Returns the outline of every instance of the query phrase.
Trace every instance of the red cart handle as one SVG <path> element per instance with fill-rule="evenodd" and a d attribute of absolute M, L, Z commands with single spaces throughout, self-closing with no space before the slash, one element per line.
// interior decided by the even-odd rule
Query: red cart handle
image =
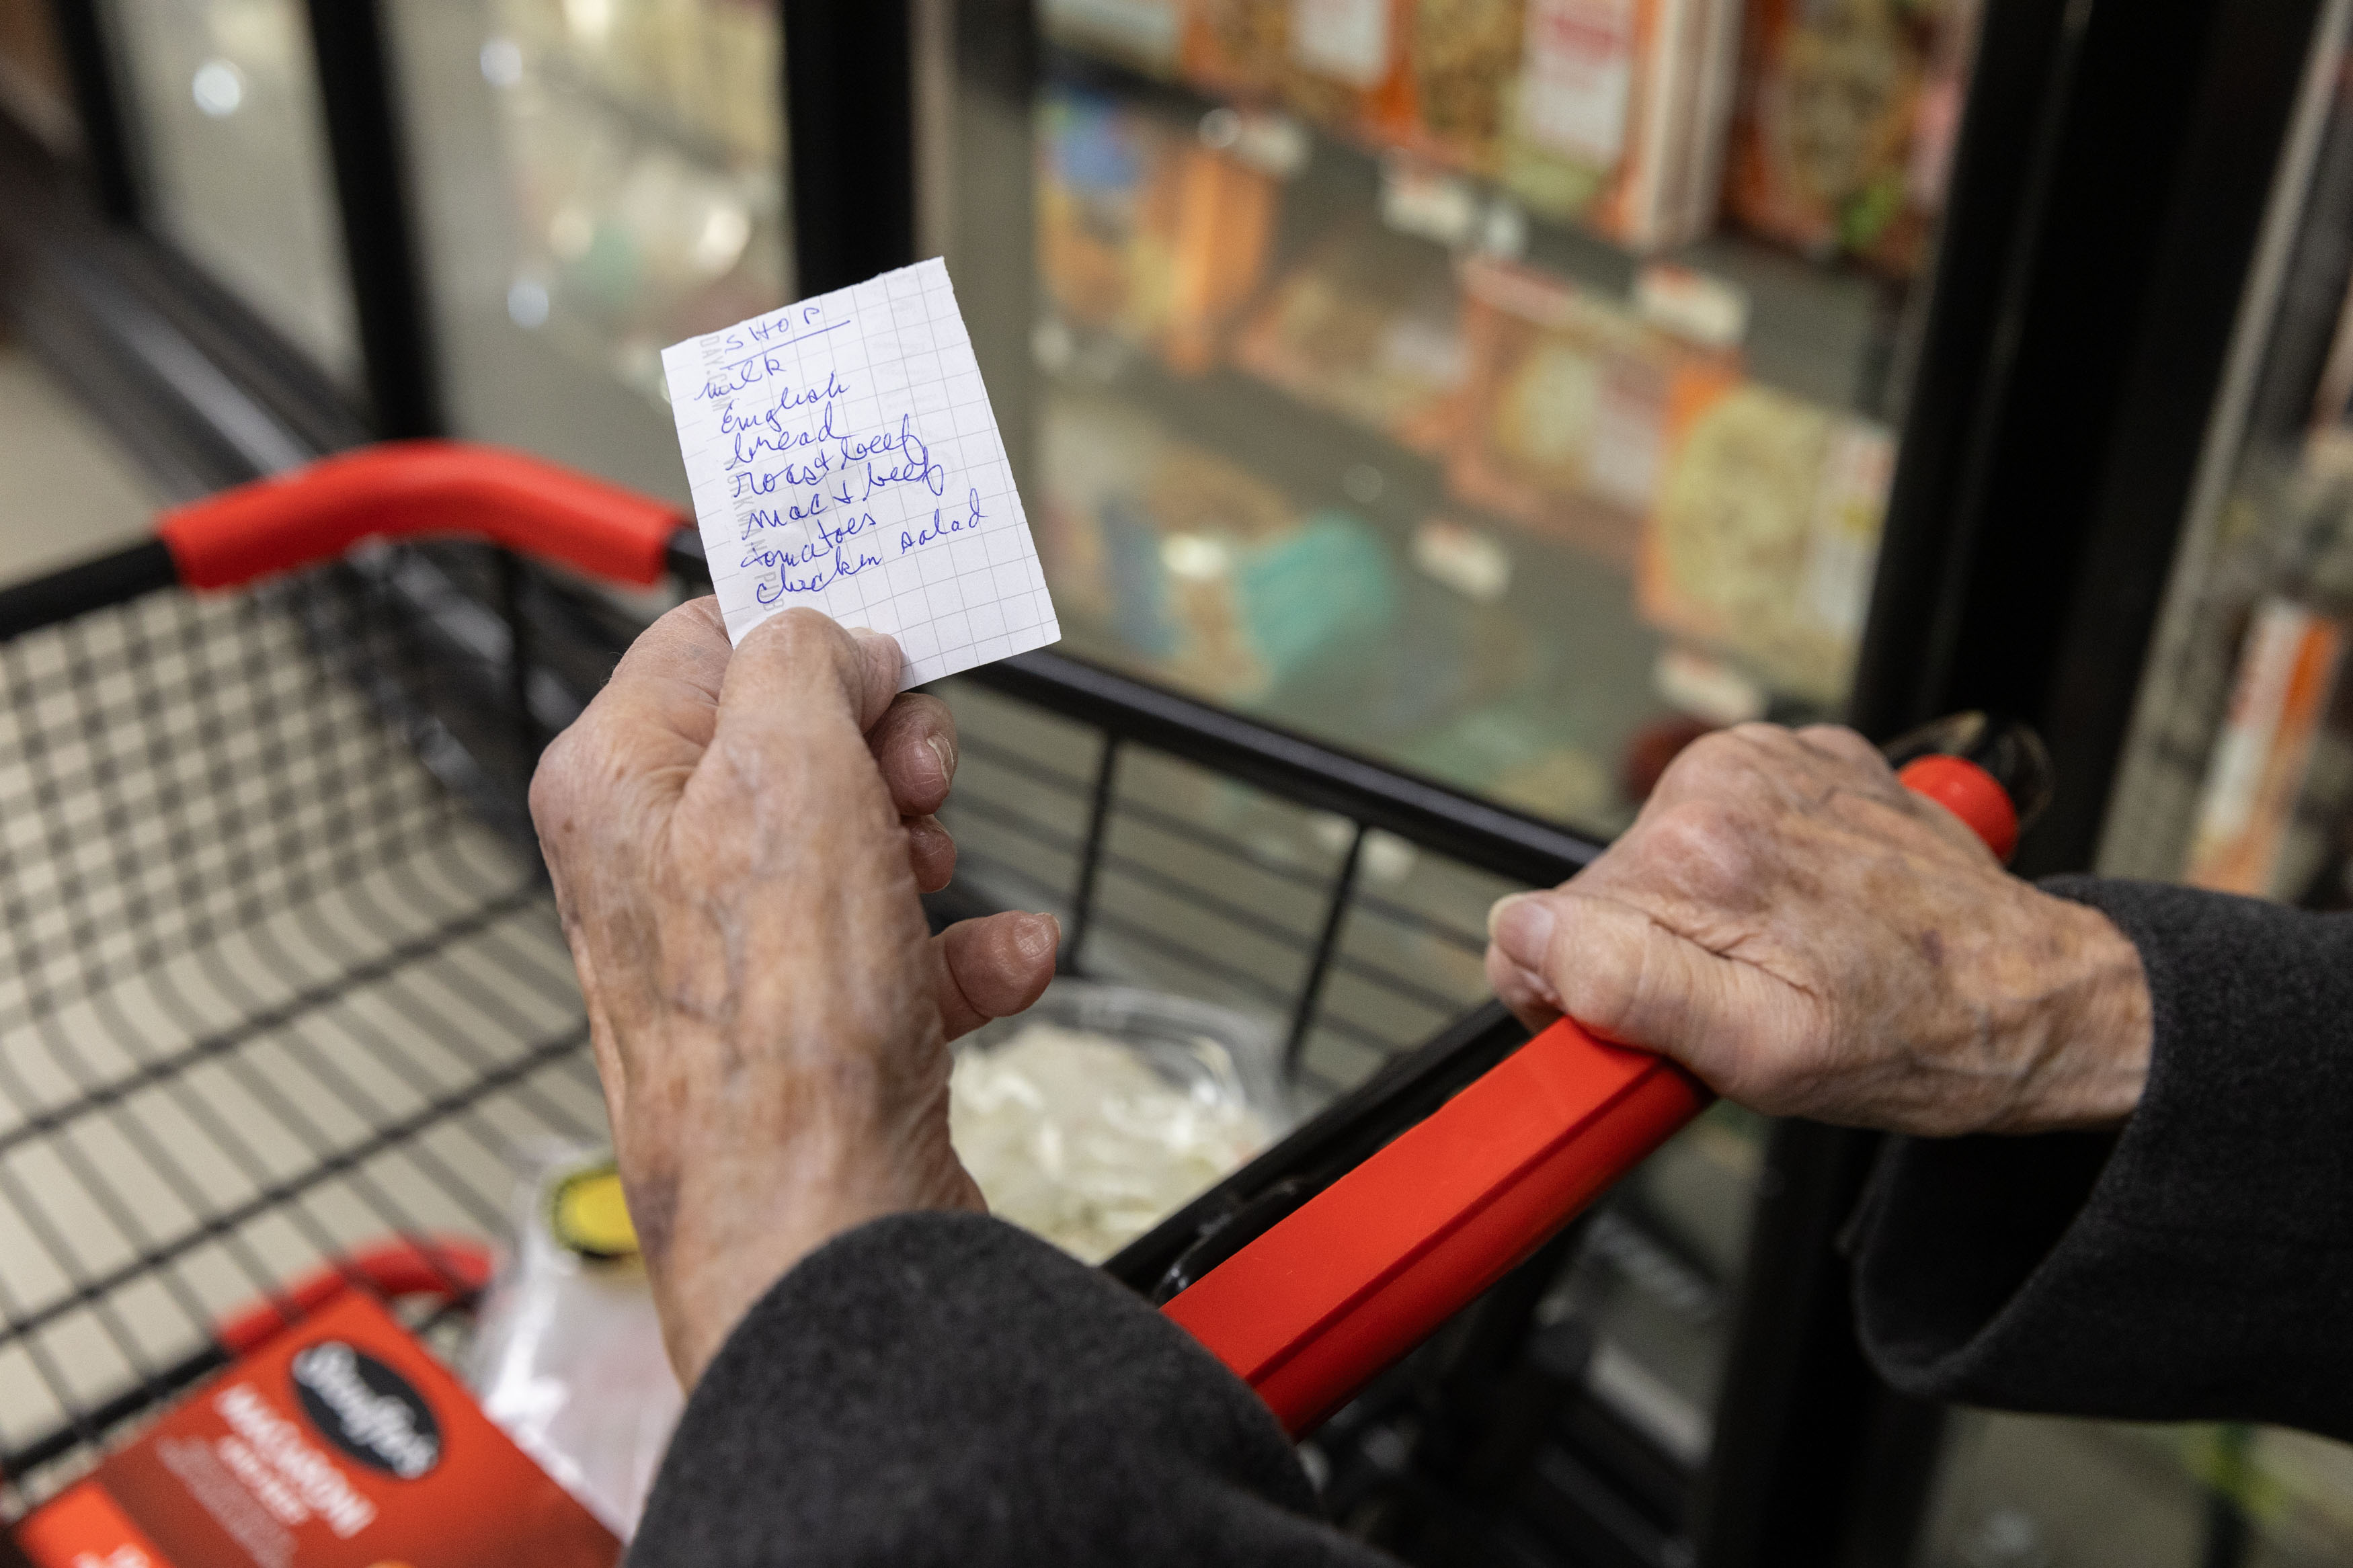
<path fill-rule="evenodd" d="M 645 585 L 662 576 L 670 541 L 687 520 L 675 507 L 522 454 L 456 441 L 422 440 L 386 443 L 343 454 L 192 502 L 165 513 L 156 526 L 183 584 L 199 589 L 233 586 L 332 558 L 365 539 L 463 533 L 560 563 L 600 579 Z"/>
<path fill-rule="evenodd" d="M 1253 1387 L 1294 1436 L 1310 1429 L 1501 1278 L 1708 1105 L 1714 1096 L 1665 1058 L 1602 1041 L 1564 1017 L 1168 1302 L 1163 1310 Z M 1948 755 L 1914 760 L 1897 774 L 1906 785 L 1947 806 L 2005 858 L 2019 834 L 2019 815 L 2003 785 L 1977 763 Z"/>

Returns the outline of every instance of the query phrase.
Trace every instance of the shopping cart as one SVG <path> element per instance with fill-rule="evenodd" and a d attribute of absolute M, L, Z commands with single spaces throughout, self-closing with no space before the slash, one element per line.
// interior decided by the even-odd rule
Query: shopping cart
<path fill-rule="evenodd" d="M 579 700 L 552 672 L 568 656 L 590 681 L 612 649 L 558 657 L 522 604 L 520 552 L 595 582 L 639 586 L 701 576 L 700 547 L 673 508 L 514 454 L 417 442 L 354 453 L 180 509 L 142 545 L 0 594 L 0 1470 L 12 1510 L 39 1500 L 227 1355 L 344 1288 L 467 1303 L 485 1271 L 478 1238 L 504 1229 L 515 1146 L 597 1138 L 603 1115 L 574 980 L 521 802 L 537 745 Z M 1537 1048 L 1491 1005 L 1326 1092 L 1318 1116 L 1111 1260 L 1112 1273 L 1162 1300 L 1302 1430 L 1503 1275 L 1702 1103 L 1672 1069 L 1558 1032 Z M 987 672 L 990 686 L 1090 724 L 1103 738 L 1066 897 L 1073 963 L 1113 919 L 1100 904 L 1121 755 L 1162 747 L 1347 825 L 1289 1008 L 1294 1068 L 1320 1020 L 1371 836 L 1386 833 L 1502 877 L 1552 882 L 1595 854 L 1591 842 L 1075 661 L 1033 655 Z M 1975 765 L 1950 763 L 1940 788 L 1998 828 L 2010 808 Z M 1603 1083 L 1599 1100 L 1504 1128 L 1495 1100 Z M 2015 773 L 2016 741 L 1983 728 L 1924 742 Z M 613 625 L 588 595 L 549 590 L 559 631 Z M 1419 1205 L 1389 1201 L 1402 1173 L 1444 1167 Z"/>

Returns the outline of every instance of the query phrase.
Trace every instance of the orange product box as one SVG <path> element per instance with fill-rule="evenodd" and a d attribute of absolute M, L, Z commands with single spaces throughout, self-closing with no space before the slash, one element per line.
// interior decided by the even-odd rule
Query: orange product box
<path fill-rule="evenodd" d="M 1977 0 L 1750 0 L 1743 90 L 1734 129 L 1726 200 L 1744 226 L 1814 256 L 1846 252 L 1900 276 L 1917 270 L 1943 199 L 1976 23 Z"/>
<path fill-rule="evenodd" d="M 1704 401 L 1739 380 L 1736 355 L 1691 345 L 1636 319 L 1630 311 L 1559 279 L 1520 266 L 1480 259 L 1465 264 L 1463 337 L 1469 370 L 1463 412 L 1449 463 L 1449 488 L 1463 500 L 1630 568 L 1636 560 L 1641 526 L 1659 485 L 1669 421 L 1676 406 Z"/>
<path fill-rule="evenodd" d="M 441 1568 L 613 1568 L 621 1543 L 491 1424 L 454 1376 L 372 1299 L 352 1291 L 226 1371 L 132 1444 L 17 1526 L 15 1545 L 36 1568 L 366 1568 L 386 1563 Z"/>
<path fill-rule="evenodd" d="M 1197 374 L 1214 363 L 1220 331 L 1256 289 L 1272 237 L 1278 192 L 1273 177 L 1203 146 L 1183 130 L 1133 109 L 1076 95 L 1054 95 L 1040 118 L 1041 138 L 1038 216 L 1040 269 L 1048 294 L 1061 312 L 1079 325 L 1113 331 L 1157 350 L 1178 371 Z"/>
<path fill-rule="evenodd" d="M 1274 179 L 1228 156 L 1197 146 L 1187 149 L 1178 167 L 1178 191 L 1170 241 L 1167 319 L 1161 344 L 1163 358 L 1180 374 L 1200 374 L 1215 364 L 1223 329 L 1257 289 L 1272 242 L 1279 195 Z"/>
<path fill-rule="evenodd" d="M 2215 742 L 2199 804 L 2185 879 L 2200 888 L 2254 896 L 2271 895 L 2314 750 L 2348 647 L 2348 626 L 2290 600 L 2274 596 L 2261 603 L 2246 635 L 2224 722 Z"/>
<path fill-rule="evenodd" d="M 1894 439 L 1883 427 L 1758 384 L 1745 383 L 1681 388 L 1669 415 L 1661 484 L 1643 527 L 1637 604 L 1652 625 L 1739 657 L 1780 689 L 1828 707 L 1842 700 L 1865 617 L 1894 458 Z"/>

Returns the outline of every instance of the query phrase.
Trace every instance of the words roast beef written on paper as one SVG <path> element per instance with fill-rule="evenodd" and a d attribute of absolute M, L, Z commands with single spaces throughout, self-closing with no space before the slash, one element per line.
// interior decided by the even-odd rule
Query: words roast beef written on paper
<path fill-rule="evenodd" d="M 944 263 L 934 258 L 686 341 L 664 351 L 663 364 L 702 537 L 728 633 L 736 643 L 768 616 L 798 604 L 898 637 L 907 660 L 902 684 L 911 687 L 1059 640 L 1060 631 L 1001 437 Z"/>

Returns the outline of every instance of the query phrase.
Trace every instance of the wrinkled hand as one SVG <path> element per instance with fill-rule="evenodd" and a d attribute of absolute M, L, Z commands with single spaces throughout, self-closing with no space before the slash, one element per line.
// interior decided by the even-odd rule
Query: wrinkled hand
<path fill-rule="evenodd" d="M 954 720 L 935 698 L 894 695 L 902 660 L 895 641 L 796 609 L 764 623 L 732 653 L 714 600 L 676 608 L 639 637 L 584 716 L 547 749 L 530 801 L 583 990 L 619 1164 L 674 1367 L 690 1389 L 736 1321 L 796 1260 L 839 1232 L 892 1211 L 984 1206 L 948 1142 L 948 1039 L 1033 1003 L 1050 977 L 1059 932 L 1050 916 L 1003 913 L 929 936 L 917 894 L 946 884 L 955 847 L 933 815 L 947 795 L 956 762 Z"/>
<path fill-rule="evenodd" d="M 1794 732 L 1755 723 L 1695 742 L 1668 770 L 1632 827 L 1583 874 L 1557 889 L 1502 900 L 1491 915 L 1487 972 L 1500 996 L 1531 1026 L 1566 1013 L 1599 1035 L 1673 1057 L 1720 1093 L 1763 1111 L 1931 1135 L 2113 1125 L 2132 1111 L 2146 1078 L 2151 1030 L 2148 992 L 2136 950 L 2103 914 L 2013 879 L 1955 816 L 1902 787 L 1879 754 L 1853 731 L 1824 726 Z"/>

